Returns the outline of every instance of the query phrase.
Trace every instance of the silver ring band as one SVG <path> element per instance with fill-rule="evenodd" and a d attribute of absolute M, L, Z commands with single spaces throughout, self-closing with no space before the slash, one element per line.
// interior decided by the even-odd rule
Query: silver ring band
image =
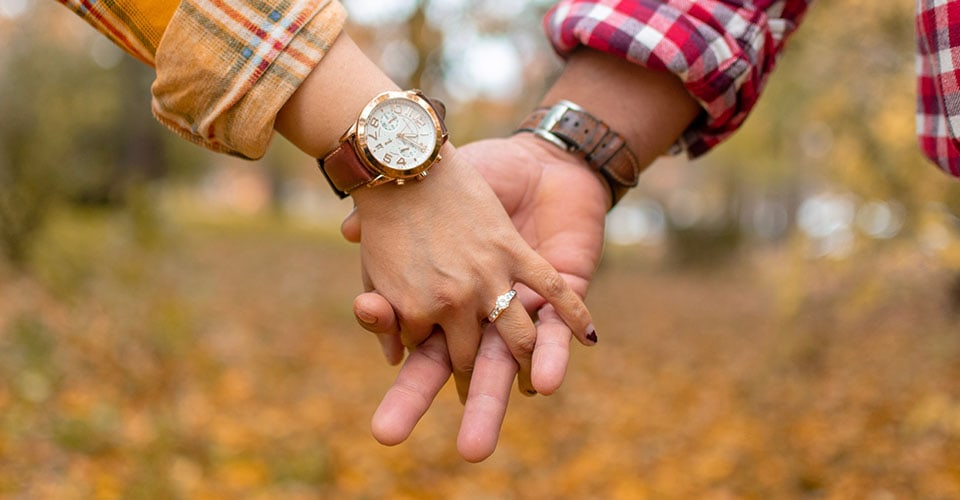
<path fill-rule="evenodd" d="M 509 306 L 512 300 L 516 297 L 517 293 L 515 289 L 510 289 L 509 291 L 501 295 L 496 299 L 495 306 L 486 319 L 491 323 L 495 322 L 499 317 Z"/>

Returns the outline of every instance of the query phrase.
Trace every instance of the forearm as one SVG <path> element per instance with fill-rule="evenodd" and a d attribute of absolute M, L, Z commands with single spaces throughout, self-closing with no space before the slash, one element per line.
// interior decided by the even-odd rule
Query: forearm
<path fill-rule="evenodd" d="M 576 103 L 621 135 L 643 168 L 668 150 L 701 111 L 700 107 L 676 76 L 668 72 L 652 70 L 612 55 L 582 47 L 571 54 L 560 77 L 543 98 L 542 105 L 550 106 L 563 99 Z"/>
<path fill-rule="evenodd" d="M 356 120 L 360 112 L 371 99 L 383 91 L 399 89 L 397 85 L 364 55 L 360 49 L 346 33 L 341 33 L 324 58 L 281 109 L 274 128 L 309 156 L 319 158 L 336 148 L 342 135 Z M 448 143 L 443 146 L 441 163 L 431 171 L 425 182 L 410 182 L 402 187 L 389 183 L 372 188 L 361 188 L 350 193 L 358 207 L 373 207 L 427 205 L 430 199 L 435 199 L 463 180 L 452 173 L 459 169 L 457 162 L 453 162 L 454 148 Z"/>
<path fill-rule="evenodd" d="M 356 119 L 360 111 L 369 100 L 381 92 L 398 88 L 395 83 L 367 58 L 349 36 L 344 31 L 336 40 L 322 60 L 280 110 L 274 128 L 308 155 L 317 158 L 334 149 L 343 133 Z"/>
<path fill-rule="evenodd" d="M 705 113 L 684 132 L 679 143 L 690 156 L 700 156 L 725 140 L 740 127 L 761 94 L 768 76 L 774 67 L 787 39 L 795 30 L 812 0 L 772 0 L 761 2 L 747 2 L 740 0 L 706 0 L 695 2 L 687 0 L 622 0 L 615 2 L 600 0 L 560 0 L 548 13 L 544 20 L 546 32 L 556 51 L 565 57 L 581 47 L 588 47 L 616 55 L 643 67 L 670 72 L 683 81 L 688 91 L 700 104 Z"/>

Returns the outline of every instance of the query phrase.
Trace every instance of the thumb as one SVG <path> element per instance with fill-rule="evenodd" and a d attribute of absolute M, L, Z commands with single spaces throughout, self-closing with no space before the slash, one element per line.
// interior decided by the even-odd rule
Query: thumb
<path fill-rule="evenodd" d="M 347 215 L 344 219 L 341 225 L 341 233 L 348 242 L 359 243 L 361 238 L 361 230 L 360 217 L 355 206 Z"/>

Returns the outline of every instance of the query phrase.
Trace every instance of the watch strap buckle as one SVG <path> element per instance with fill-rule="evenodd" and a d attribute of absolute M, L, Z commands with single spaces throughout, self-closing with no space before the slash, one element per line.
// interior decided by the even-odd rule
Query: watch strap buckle
<path fill-rule="evenodd" d="M 614 206 L 628 190 L 638 184 L 639 176 L 641 170 L 636 158 L 627 146 L 623 138 L 602 121 L 593 116 L 576 104 L 562 99 L 549 108 L 538 108 L 529 115 L 515 132 L 529 132 L 582 159 L 593 169 L 599 172 L 607 182 L 611 190 Z"/>

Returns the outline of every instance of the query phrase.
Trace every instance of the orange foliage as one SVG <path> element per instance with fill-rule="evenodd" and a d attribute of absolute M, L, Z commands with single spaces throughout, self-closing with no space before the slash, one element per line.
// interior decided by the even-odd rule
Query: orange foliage
<path fill-rule="evenodd" d="M 848 263 L 804 262 L 777 252 L 714 271 L 654 270 L 639 256 L 615 252 L 600 269 L 588 301 L 598 321 L 601 342 L 595 349 L 575 346 L 566 384 L 556 396 L 514 399 L 496 454 L 482 465 L 468 465 L 455 454 L 455 439 L 461 411 L 452 387 L 447 387 L 407 443 L 391 449 L 379 445 L 369 436 L 368 419 L 397 370 L 384 364 L 374 339 L 354 325 L 349 302 L 359 287 L 355 250 L 313 232 L 247 224 L 242 228 L 188 223 L 159 248 L 143 252 L 122 239 L 121 225 L 110 226 L 89 248 L 89 270 L 66 286 L 42 273 L 36 279 L 0 270 L 0 494 L 34 498 L 604 498 L 774 498 L 953 497 L 960 495 L 960 347 L 956 317 L 941 294 L 950 278 L 946 268 L 923 260 L 905 244 Z"/>

